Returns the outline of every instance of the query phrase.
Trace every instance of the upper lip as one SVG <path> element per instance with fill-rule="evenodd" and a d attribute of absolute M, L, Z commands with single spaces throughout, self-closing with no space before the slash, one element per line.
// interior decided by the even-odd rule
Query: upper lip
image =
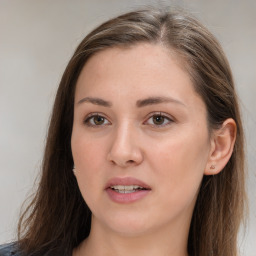
<path fill-rule="evenodd" d="M 107 182 L 105 189 L 106 189 L 112 186 L 117 185 L 125 185 L 137 185 L 144 188 L 149 189 L 151 189 L 149 185 L 142 181 L 132 177 L 115 177 L 111 179 Z"/>

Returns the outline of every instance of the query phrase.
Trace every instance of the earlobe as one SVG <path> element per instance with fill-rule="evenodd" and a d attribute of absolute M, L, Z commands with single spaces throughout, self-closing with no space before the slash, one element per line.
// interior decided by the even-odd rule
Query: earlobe
<path fill-rule="evenodd" d="M 207 175 L 213 175 L 217 174 L 222 171 L 225 166 L 228 162 L 233 152 L 233 150 L 236 138 L 236 124 L 234 120 L 230 118 L 226 120 L 225 120 L 221 127 L 213 132 L 213 133 L 211 141 L 211 150 L 209 156 L 209 157 L 205 170 L 204 174 Z"/>
<path fill-rule="evenodd" d="M 72 171 L 73 169 L 73 173 L 76 177 L 76 171 L 75 166 L 74 164 Z"/>

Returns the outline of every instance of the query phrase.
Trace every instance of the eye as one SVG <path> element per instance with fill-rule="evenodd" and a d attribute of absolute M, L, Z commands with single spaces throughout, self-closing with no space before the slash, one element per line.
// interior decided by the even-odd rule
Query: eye
<path fill-rule="evenodd" d="M 171 124 L 173 122 L 172 118 L 164 114 L 160 113 L 156 113 L 154 114 L 150 117 L 148 118 L 144 124 L 148 124 L 152 126 L 157 126 L 161 127 Z"/>
<path fill-rule="evenodd" d="M 97 114 L 91 114 L 90 116 L 85 119 L 84 123 L 88 126 L 100 126 L 109 125 L 110 123 L 106 118 L 101 115 Z"/>

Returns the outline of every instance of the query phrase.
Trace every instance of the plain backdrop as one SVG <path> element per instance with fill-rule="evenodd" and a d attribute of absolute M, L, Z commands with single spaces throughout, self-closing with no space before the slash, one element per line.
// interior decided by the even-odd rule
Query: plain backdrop
<path fill-rule="evenodd" d="M 181 6 L 190 11 L 196 16 L 214 33 L 221 43 L 230 61 L 241 103 L 247 141 L 248 171 L 248 194 L 250 202 L 250 216 L 247 229 L 241 233 L 241 245 L 242 255 L 251 256 L 256 256 L 255 244 L 256 240 L 256 174 L 255 170 L 256 154 L 256 46 L 256 0 L 214 0 L 154 1 L 116 0 L 72 0 L 0 0 L 0 167 L 0 244 L 15 239 L 16 233 L 16 228 L 20 207 L 25 198 L 31 193 L 35 178 L 39 174 L 49 117 L 57 86 L 67 63 L 75 48 L 85 35 L 93 28 L 109 18 L 129 10 L 146 5 L 162 5 Z"/>

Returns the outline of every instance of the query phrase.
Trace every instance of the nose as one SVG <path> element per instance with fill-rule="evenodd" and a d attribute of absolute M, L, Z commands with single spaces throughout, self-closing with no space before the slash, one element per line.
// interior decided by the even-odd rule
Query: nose
<path fill-rule="evenodd" d="M 112 136 L 111 146 L 108 153 L 107 160 L 109 161 L 113 164 L 123 168 L 131 166 L 136 166 L 140 164 L 143 160 L 143 154 L 139 144 L 138 131 L 136 131 L 136 128 L 132 128 L 132 127 L 127 125 L 123 125 L 119 127 L 118 127 L 114 133 L 113 131 L 113 138 Z"/>

